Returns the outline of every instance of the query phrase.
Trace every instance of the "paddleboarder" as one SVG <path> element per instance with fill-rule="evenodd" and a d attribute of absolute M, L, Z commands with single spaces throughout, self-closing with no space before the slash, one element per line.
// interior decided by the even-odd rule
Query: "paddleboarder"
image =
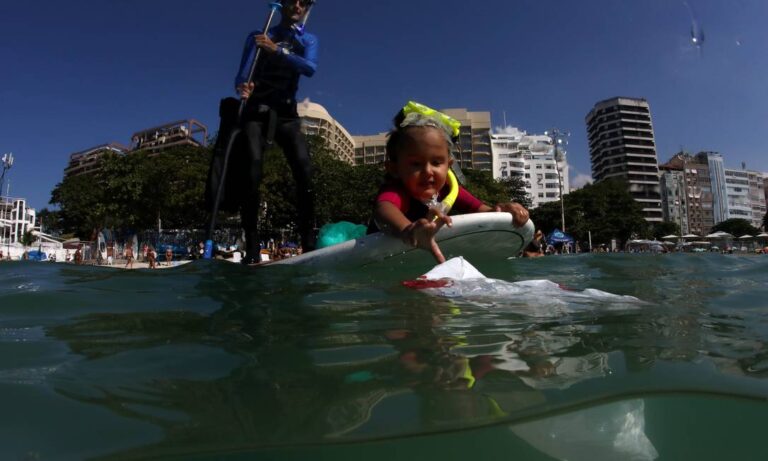
<path fill-rule="evenodd" d="M 234 148 L 232 153 L 234 168 L 227 168 L 234 173 L 224 185 L 228 192 L 223 193 L 224 202 L 235 200 L 239 206 L 242 227 L 245 233 L 245 251 L 244 264 L 254 264 L 260 261 L 258 222 L 260 207 L 259 187 L 261 183 L 265 147 L 275 142 L 281 147 L 291 169 L 297 188 L 297 222 L 303 248 L 307 251 L 315 248 L 314 223 L 314 195 L 312 189 L 312 166 L 306 139 L 301 130 L 301 121 L 298 115 L 296 97 L 300 76 L 312 77 L 317 67 L 318 47 L 317 38 L 304 30 L 303 22 L 313 0 L 283 0 L 280 6 L 281 22 L 265 31 L 258 30 L 248 35 L 235 81 L 235 89 L 241 101 L 230 98 L 223 101 L 219 112 L 222 118 L 220 132 L 224 134 L 218 145 L 209 182 L 209 198 L 221 182 L 222 159 L 221 151 L 223 147 Z M 243 139 L 229 140 L 233 134 Z M 231 204 L 222 209 L 232 208 Z"/>

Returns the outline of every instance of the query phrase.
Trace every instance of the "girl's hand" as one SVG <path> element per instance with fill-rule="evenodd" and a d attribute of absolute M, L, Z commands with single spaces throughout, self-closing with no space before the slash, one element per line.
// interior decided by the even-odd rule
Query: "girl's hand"
<path fill-rule="evenodd" d="M 513 214 L 513 223 L 516 227 L 520 227 L 524 225 L 529 219 L 529 214 L 527 209 L 518 203 L 514 202 L 510 202 L 506 203 L 500 203 L 495 206 L 495 211 L 500 212 L 507 212 Z"/>
<path fill-rule="evenodd" d="M 450 227 L 452 224 L 451 218 L 438 210 L 431 210 L 427 218 L 423 218 L 416 221 L 407 226 L 402 232 L 402 238 L 404 242 L 415 247 L 425 249 L 431 252 L 439 264 L 445 262 L 445 258 L 442 253 L 434 237 L 442 225 L 446 224 Z"/>

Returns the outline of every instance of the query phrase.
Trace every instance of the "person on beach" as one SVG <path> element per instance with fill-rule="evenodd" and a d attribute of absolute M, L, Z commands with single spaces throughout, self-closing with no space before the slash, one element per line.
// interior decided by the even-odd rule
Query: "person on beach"
<path fill-rule="evenodd" d="M 166 249 L 165 254 L 165 258 L 166 262 L 169 267 L 172 265 L 173 255 L 173 251 L 172 249 L 169 245 Z"/>
<path fill-rule="evenodd" d="M 149 269 L 153 269 L 156 268 L 156 253 L 154 249 L 155 248 L 148 248 L 147 254 L 146 256 L 148 264 Z"/>
<path fill-rule="evenodd" d="M 523 257 L 527 257 L 530 258 L 544 256 L 544 246 L 545 244 L 543 232 L 539 229 L 537 229 L 532 240 L 527 247 L 523 250 Z"/>
<path fill-rule="evenodd" d="M 265 147 L 275 141 L 281 147 L 291 169 L 297 188 L 298 229 L 305 251 L 315 248 L 314 223 L 314 195 L 312 189 L 312 165 L 306 140 L 301 130 L 301 122 L 297 110 L 296 96 L 300 76 L 312 77 L 317 67 L 318 47 L 317 38 L 304 30 L 301 21 L 310 6 L 310 0 L 282 0 L 281 22 L 267 31 L 255 31 L 248 35 L 235 81 L 236 91 L 240 98 L 247 101 L 240 119 L 242 142 L 234 144 L 241 152 L 234 152 L 233 162 L 237 167 L 229 168 L 232 173 L 227 181 L 238 181 L 237 191 L 243 229 L 245 233 L 245 255 L 242 264 L 256 264 L 260 262 L 258 219 L 260 208 L 260 189 Z M 220 171 L 223 163 L 223 148 L 229 144 L 229 135 L 235 127 L 236 116 L 230 115 L 239 107 L 240 102 L 230 98 L 223 100 L 220 109 L 221 120 L 220 137 L 209 176 L 208 196 L 217 189 Z M 246 81 L 258 48 L 261 52 L 252 80 Z"/>
<path fill-rule="evenodd" d="M 125 246 L 124 255 L 125 257 L 127 262 L 125 268 L 133 268 L 133 263 L 134 257 L 132 245 L 128 244 Z"/>
<path fill-rule="evenodd" d="M 446 262 L 434 236 L 443 225 L 452 226 L 452 220 L 439 204 L 451 190 L 447 180 L 453 160 L 451 152 L 453 128 L 445 122 L 457 123 L 445 115 L 420 105 L 414 105 L 428 110 L 429 114 L 413 111 L 407 114 L 402 109 L 395 118 L 395 128 L 390 132 L 386 147 L 387 158 L 385 164 L 387 179 L 379 191 L 375 201 L 373 217 L 368 233 L 382 231 L 401 239 L 407 244 L 430 251 L 439 263 Z M 451 210 L 455 214 L 496 211 L 512 213 L 514 226 L 523 226 L 529 219 L 528 211 L 516 202 L 500 203 L 492 207 L 483 203 L 459 185 L 458 195 Z"/>

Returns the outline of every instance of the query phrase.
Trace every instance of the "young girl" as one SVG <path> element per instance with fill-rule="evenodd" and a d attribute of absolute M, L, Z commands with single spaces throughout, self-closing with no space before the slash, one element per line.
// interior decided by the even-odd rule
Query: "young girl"
<path fill-rule="evenodd" d="M 450 168 L 453 162 L 451 153 L 452 137 L 458 134 L 458 122 L 440 113 L 419 104 L 410 103 L 395 117 L 395 128 L 390 132 L 386 147 L 387 157 L 385 165 L 389 180 L 380 188 L 375 204 L 373 220 L 369 232 L 382 231 L 399 238 L 413 246 L 429 250 L 440 264 L 446 261 L 434 237 L 443 224 L 452 227 L 451 219 L 439 204 L 451 190 L 447 182 Z M 514 226 L 523 226 L 528 220 L 528 211 L 521 205 L 514 202 L 497 204 L 494 208 L 486 205 L 459 186 L 459 192 L 452 209 L 456 214 L 496 211 L 512 213 Z"/>

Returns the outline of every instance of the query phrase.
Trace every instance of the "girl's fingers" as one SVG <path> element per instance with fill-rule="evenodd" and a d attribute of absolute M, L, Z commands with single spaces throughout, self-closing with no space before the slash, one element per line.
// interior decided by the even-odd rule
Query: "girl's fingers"
<path fill-rule="evenodd" d="M 431 243 L 431 251 L 437 262 L 441 264 L 445 262 L 446 261 L 444 256 L 441 251 L 436 241 L 433 239 Z"/>

